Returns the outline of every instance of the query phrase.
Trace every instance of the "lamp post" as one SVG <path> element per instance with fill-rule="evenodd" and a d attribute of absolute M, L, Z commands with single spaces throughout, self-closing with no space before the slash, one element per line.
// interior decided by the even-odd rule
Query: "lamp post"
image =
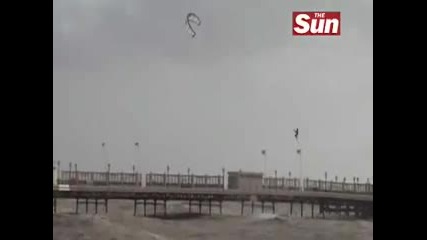
<path fill-rule="evenodd" d="M 325 191 L 327 191 L 327 178 L 328 174 L 326 170 L 324 174 L 325 178 L 325 185 L 324 183 L 325 187 Z"/>
<path fill-rule="evenodd" d="M 106 142 L 102 142 L 101 145 L 102 146 L 102 150 L 104 157 L 104 167 L 107 168 L 108 168 L 109 163 L 110 164 L 109 160 L 108 153 L 106 146 Z"/>
<path fill-rule="evenodd" d="M 223 166 L 222 171 L 223 185 L 223 191 L 224 191 L 226 186 L 225 183 L 225 169 Z"/>
<path fill-rule="evenodd" d="M 267 175 L 266 170 L 267 155 L 267 152 L 264 148 L 261 152 L 261 153 L 264 157 L 264 167 L 263 172 L 266 178 Z"/>

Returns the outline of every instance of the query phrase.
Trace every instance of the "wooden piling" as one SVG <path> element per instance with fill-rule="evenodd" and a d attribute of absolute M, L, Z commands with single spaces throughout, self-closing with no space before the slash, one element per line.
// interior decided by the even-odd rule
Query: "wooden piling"
<path fill-rule="evenodd" d="M 58 212 L 57 211 L 57 198 L 55 198 L 53 199 L 54 205 L 54 213 Z"/>
<path fill-rule="evenodd" d="M 137 199 L 134 199 L 134 216 L 136 216 L 137 206 Z"/>
<path fill-rule="evenodd" d="M 202 207 L 202 202 L 203 201 L 199 200 L 199 215 L 201 215 Z"/>
<path fill-rule="evenodd" d="M 220 213 L 222 216 L 222 200 L 219 201 L 220 209 Z"/>
<path fill-rule="evenodd" d="M 164 203 L 164 216 L 167 216 L 167 201 L 165 198 Z"/>
<path fill-rule="evenodd" d="M 209 199 L 209 215 L 211 215 L 211 199 Z"/>
<path fill-rule="evenodd" d="M 191 204 L 192 200 L 190 198 L 189 203 L 189 214 L 191 214 Z"/>
<path fill-rule="evenodd" d="M 253 215 L 254 211 L 254 201 L 251 201 L 251 212 Z"/>
<path fill-rule="evenodd" d="M 244 209 L 244 200 L 241 200 L 241 214 L 243 217 Z"/>
<path fill-rule="evenodd" d="M 144 210 L 144 216 L 147 216 L 146 211 L 147 199 L 145 199 L 143 200 Z"/>
<path fill-rule="evenodd" d="M 99 213 L 98 212 L 98 200 L 96 197 L 95 202 L 95 214 Z"/>

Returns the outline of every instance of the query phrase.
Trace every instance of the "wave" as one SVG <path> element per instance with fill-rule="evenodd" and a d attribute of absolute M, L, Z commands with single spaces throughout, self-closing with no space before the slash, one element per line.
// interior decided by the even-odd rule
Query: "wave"
<path fill-rule="evenodd" d="M 269 221 L 273 220 L 280 221 L 284 221 L 287 219 L 283 216 L 281 216 L 277 214 L 267 213 L 260 213 L 262 214 L 257 214 L 252 216 L 253 219 L 262 221 L 264 220 Z"/>

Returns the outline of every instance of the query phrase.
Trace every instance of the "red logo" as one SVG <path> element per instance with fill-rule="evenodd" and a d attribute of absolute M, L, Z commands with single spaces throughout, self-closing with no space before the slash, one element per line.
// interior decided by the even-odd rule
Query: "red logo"
<path fill-rule="evenodd" d="M 341 17 L 340 12 L 293 12 L 293 35 L 296 36 L 341 36 Z"/>

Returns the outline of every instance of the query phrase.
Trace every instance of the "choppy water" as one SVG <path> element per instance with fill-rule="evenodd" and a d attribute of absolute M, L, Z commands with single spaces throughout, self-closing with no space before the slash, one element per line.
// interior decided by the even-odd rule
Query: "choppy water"
<path fill-rule="evenodd" d="M 373 239 L 373 221 L 335 219 L 311 219 L 311 209 L 308 205 L 304 207 L 305 218 L 301 218 L 299 212 L 300 206 L 294 206 L 294 215 L 289 217 L 289 206 L 284 204 L 276 205 L 276 214 L 269 212 L 261 213 L 259 207 L 251 214 L 250 205 L 246 206 L 244 216 L 240 216 L 240 203 L 224 203 L 223 208 L 223 216 L 218 215 L 219 211 L 217 207 L 212 208 L 213 216 L 188 215 L 188 204 L 176 202 L 168 204 L 167 209 L 169 217 L 176 216 L 172 219 L 161 219 L 142 216 L 142 205 L 138 216 L 133 217 L 133 202 L 119 201 L 109 201 L 109 214 L 103 214 L 103 205 L 98 206 L 99 215 L 94 215 L 94 206 L 89 206 L 90 214 L 84 214 L 85 207 L 81 206 L 79 215 L 73 214 L 75 205 L 74 201 L 59 200 L 57 209 L 60 213 L 53 216 L 53 240 L 125 240 L 138 239 L 143 240 L 148 239 L 167 240 L 180 239 L 207 240 L 216 239 L 220 240 L 243 239 L 247 240 L 296 239 L 300 240 L 313 239 L 320 240 Z M 160 204 L 157 213 L 162 216 L 163 210 Z M 202 212 L 207 213 L 209 209 L 205 205 Z M 198 207 L 194 205 L 194 213 L 198 212 Z M 151 206 L 147 213 L 153 213 Z"/>

